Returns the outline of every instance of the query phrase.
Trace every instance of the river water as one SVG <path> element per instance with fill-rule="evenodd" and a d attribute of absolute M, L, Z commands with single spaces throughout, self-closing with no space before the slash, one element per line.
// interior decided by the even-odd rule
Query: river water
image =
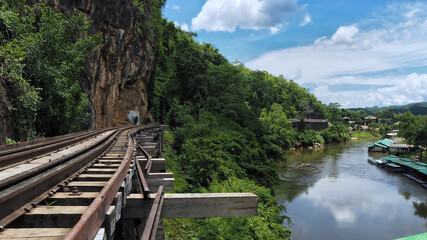
<path fill-rule="evenodd" d="M 368 156 L 367 147 L 376 140 L 357 140 L 342 144 L 327 145 L 323 149 L 311 150 L 299 150 L 288 153 L 288 161 L 280 165 L 278 169 L 280 182 L 275 188 L 278 203 L 286 206 L 287 211 L 286 215 L 292 219 L 290 224 L 285 220 L 283 224 L 292 230 L 292 239 L 296 240 L 367 239 L 393 239 L 412 235 L 427 232 L 427 189 L 400 174 L 392 173 L 368 163 L 366 158 L 379 156 Z"/>

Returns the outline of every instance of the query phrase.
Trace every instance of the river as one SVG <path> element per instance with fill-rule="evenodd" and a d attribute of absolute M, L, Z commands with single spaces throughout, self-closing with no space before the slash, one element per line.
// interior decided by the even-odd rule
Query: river
<path fill-rule="evenodd" d="M 278 203 L 286 206 L 287 211 L 286 215 L 290 217 L 291 223 L 285 220 L 283 224 L 292 230 L 292 240 L 367 239 L 393 239 L 412 235 L 427 232 L 427 189 L 400 174 L 392 173 L 366 162 L 368 157 L 379 157 L 377 156 L 368 156 L 367 147 L 376 140 L 368 140 L 355 140 L 342 144 L 332 144 L 316 150 L 300 150 L 289 152 L 287 162 L 280 165 L 278 171 L 280 180 L 279 185 L 275 187 L 276 196 Z"/>

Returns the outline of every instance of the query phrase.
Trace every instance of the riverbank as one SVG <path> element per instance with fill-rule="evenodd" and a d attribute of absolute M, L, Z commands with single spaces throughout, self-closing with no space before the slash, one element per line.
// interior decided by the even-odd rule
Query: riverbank
<path fill-rule="evenodd" d="M 427 196 L 424 188 L 415 182 L 401 175 L 392 173 L 380 168 L 374 167 L 366 161 L 369 156 L 366 148 L 376 140 L 373 139 L 361 139 L 339 144 L 329 144 L 320 149 L 312 150 L 305 149 L 288 152 L 287 161 L 278 167 L 279 183 L 275 188 L 277 202 L 287 207 L 287 214 L 293 223 L 289 226 L 292 231 L 292 239 L 296 240 L 349 239 L 393 239 L 412 235 L 426 231 L 425 224 L 427 213 Z M 282 224 L 287 225 L 287 221 Z"/>

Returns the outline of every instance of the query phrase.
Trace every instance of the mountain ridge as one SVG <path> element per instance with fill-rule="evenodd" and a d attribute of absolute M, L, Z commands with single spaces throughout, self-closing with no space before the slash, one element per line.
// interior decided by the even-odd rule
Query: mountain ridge
<path fill-rule="evenodd" d="M 426 115 L 427 113 L 427 102 L 418 102 L 414 103 L 410 103 L 405 105 L 395 105 L 383 107 L 379 107 L 375 106 L 374 107 L 356 108 L 348 108 L 348 110 L 353 111 L 364 110 L 367 114 L 371 115 L 375 113 L 375 112 L 379 110 L 384 111 L 391 109 L 393 112 L 397 114 L 407 112 L 405 111 L 410 111 L 412 114 L 417 115 Z"/>

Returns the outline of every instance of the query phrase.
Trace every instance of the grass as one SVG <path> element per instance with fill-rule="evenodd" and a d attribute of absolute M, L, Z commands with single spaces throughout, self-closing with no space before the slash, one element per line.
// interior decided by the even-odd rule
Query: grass
<path fill-rule="evenodd" d="M 352 137 L 359 138 L 369 138 L 380 137 L 382 136 L 378 133 L 365 131 L 355 131 L 357 132 L 352 132 L 351 135 Z"/>

